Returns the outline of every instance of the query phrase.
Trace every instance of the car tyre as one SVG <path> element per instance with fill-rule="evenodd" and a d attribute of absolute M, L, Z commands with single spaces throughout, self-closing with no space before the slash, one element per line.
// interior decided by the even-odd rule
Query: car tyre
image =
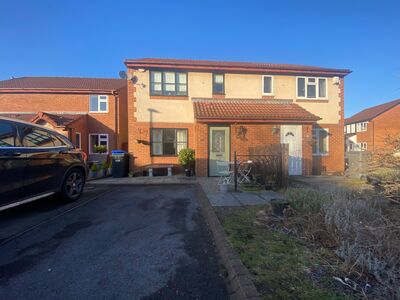
<path fill-rule="evenodd" d="M 79 168 L 76 168 L 69 170 L 66 176 L 65 177 L 63 184 L 62 183 L 61 195 L 65 201 L 71 202 L 77 200 L 81 195 L 83 191 L 85 182 L 85 178 L 83 173 L 82 170 L 78 169 Z"/>

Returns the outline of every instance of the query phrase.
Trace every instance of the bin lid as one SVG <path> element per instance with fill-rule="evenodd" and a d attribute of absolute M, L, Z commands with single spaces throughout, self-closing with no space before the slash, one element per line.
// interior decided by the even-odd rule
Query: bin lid
<path fill-rule="evenodd" d="M 116 155 L 127 154 L 127 151 L 121 150 L 112 150 L 112 155 Z"/>

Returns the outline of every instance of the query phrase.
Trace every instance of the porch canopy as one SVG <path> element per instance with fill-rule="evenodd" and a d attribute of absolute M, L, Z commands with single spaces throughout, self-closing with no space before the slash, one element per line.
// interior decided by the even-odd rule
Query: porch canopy
<path fill-rule="evenodd" d="M 287 123 L 314 123 L 322 118 L 311 113 L 305 109 L 289 100 L 272 100 L 250 99 L 193 99 L 194 115 L 195 119 L 201 122 L 226 123 L 239 122 L 265 123 L 268 122 L 278 123 L 282 122 Z"/>

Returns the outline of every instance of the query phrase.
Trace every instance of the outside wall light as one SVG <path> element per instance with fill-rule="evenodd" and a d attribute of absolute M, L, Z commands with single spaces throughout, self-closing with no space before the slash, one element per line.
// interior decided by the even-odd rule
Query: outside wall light
<path fill-rule="evenodd" d="M 280 133 L 280 127 L 278 126 L 273 126 L 272 129 L 272 133 L 275 134 L 275 135 Z"/>

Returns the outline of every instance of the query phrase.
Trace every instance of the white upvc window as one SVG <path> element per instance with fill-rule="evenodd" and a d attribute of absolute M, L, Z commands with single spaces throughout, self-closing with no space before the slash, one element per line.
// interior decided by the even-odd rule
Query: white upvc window
<path fill-rule="evenodd" d="M 368 122 L 361 122 L 356 124 L 357 130 L 357 132 L 363 132 L 367 131 L 367 126 Z"/>
<path fill-rule="evenodd" d="M 297 98 L 304 99 L 327 99 L 328 92 L 327 87 L 327 78 L 309 77 L 296 77 L 296 88 Z"/>
<path fill-rule="evenodd" d="M 367 142 L 361 142 L 360 141 L 359 146 L 360 151 L 367 151 Z"/>
<path fill-rule="evenodd" d="M 265 95 L 273 95 L 274 93 L 273 80 L 273 76 L 267 75 L 263 75 L 262 78 L 262 94 Z"/>
<path fill-rule="evenodd" d="M 109 152 L 109 135 L 104 133 L 90 133 L 89 136 L 89 154 L 108 154 Z"/>
<path fill-rule="evenodd" d="M 324 128 L 316 128 L 314 129 L 313 130 L 313 142 L 312 151 L 313 155 L 318 156 L 323 156 L 328 155 L 329 149 L 329 130 Z"/>
<path fill-rule="evenodd" d="M 75 147 L 79 149 L 81 149 L 81 134 L 80 132 L 76 132 L 75 135 Z"/>
<path fill-rule="evenodd" d="M 93 112 L 96 113 L 100 112 L 103 113 L 107 113 L 108 111 L 108 96 L 106 95 L 90 95 L 89 112 Z"/>

